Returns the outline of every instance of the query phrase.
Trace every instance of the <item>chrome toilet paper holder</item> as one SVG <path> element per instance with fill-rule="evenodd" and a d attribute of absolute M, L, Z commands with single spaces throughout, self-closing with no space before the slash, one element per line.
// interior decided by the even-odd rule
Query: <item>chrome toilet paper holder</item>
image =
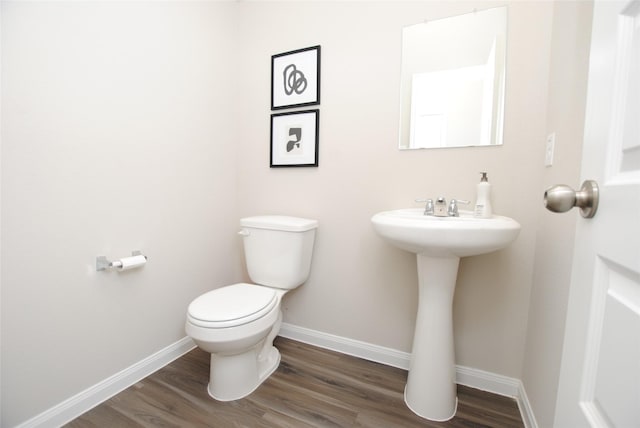
<path fill-rule="evenodd" d="M 112 261 L 108 260 L 106 256 L 97 256 L 96 261 L 96 271 L 101 271 L 106 270 L 110 268 L 122 268 L 122 260 L 116 260 Z M 138 250 L 133 250 L 130 256 L 138 256 L 142 255 L 142 252 Z M 146 256 L 145 257 L 146 260 Z"/>

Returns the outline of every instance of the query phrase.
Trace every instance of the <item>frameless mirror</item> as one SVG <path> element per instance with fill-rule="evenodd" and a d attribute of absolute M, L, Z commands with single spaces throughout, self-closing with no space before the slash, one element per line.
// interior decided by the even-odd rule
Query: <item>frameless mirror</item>
<path fill-rule="evenodd" d="M 474 146 L 490 146 L 502 144 L 506 63 L 507 7 L 499 7 L 453 17 L 416 24 L 403 29 L 402 44 L 400 137 L 399 149 L 411 149 Z"/>

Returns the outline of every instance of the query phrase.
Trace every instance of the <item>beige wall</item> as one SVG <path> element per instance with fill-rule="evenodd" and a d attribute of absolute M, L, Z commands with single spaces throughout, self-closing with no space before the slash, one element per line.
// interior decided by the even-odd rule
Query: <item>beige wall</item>
<path fill-rule="evenodd" d="M 561 215 L 545 211 L 541 213 L 537 235 L 533 282 L 531 294 L 526 348 L 522 379 L 540 427 L 553 426 L 555 399 L 559 376 L 568 296 L 572 266 L 574 238 L 576 221 L 579 215 L 577 210 Z M 556 134 L 554 165 L 550 168 L 545 168 L 539 192 L 555 184 L 567 184 L 575 188 L 579 187 L 580 171 L 586 99 L 586 90 L 592 15 L 592 4 L 588 2 L 560 2 L 555 5 L 552 41 L 551 66 L 547 110 L 547 132 Z"/>
<path fill-rule="evenodd" d="M 559 265 L 551 256 L 534 257 L 552 244 L 545 223 L 571 220 L 546 217 L 540 199 L 543 185 L 562 177 L 543 167 L 545 137 L 550 128 L 558 131 L 557 166 L 571 168 L 571 182 L 577 166 L 568 158 L 576 148 L 564 145 L 562 113 L 552 112 L 561 102 L 548 95 L 549 67 L 568 66 L 560 60 L 574 48 L 564 41 L 571 31 L 552 34 L 554 4 L 546 2 L 230 2 L 2 3 L 2 425 L 10 426 L 33 416 L 182 338 L 187 302 L 205 290 L 242 279 L 240 244 L 235 234 L 239 216 L 278 213 L 316 218 L 320 221 L 310 281 L 284 298 L 285 321 L 296 325 L 409 352 L 416 310 L 417 284 L 415 257 L 389 246 L 375 235 L 368 219 L 377 211 L 414 206 L 414 198 L 442 196 L 474 200 L 479 171 L 489 171 L 495 212 L 518 219 L 523 232 L 507 250 L 462 261 L 454 306 L 457 363 L 520 379 L 524 368 L 534 370 L 527 378 L 537 397 L 555 393 L 555 382 L 549 378 L 534 385 L 534 375 L 547 373 L 535 357 L 544 355 L 546 301 L 555 297 L 546 280 L 557 271 L 566 276 L 571 268 Z M 508 66 L 504 146 L 414 151 L 398 151 L 400 40 L 402 26 L 507 3 L 509 7 Z M 316 44 L 322 45 L 322 91 L 319 168 L 269 169 L 270 55 Z M 147 253 L 150 262 L 141 270 L 123 274 L 94 272 L 95 255 L 121 256 L 138 247 Z M 536 398 L 533 403 L 546 410 L 550 399 Z M 557 307 L 554 318 L 563 323 L 563 307 Z M 549 346 L 559 353 L 557 337 Z M 563 81 L 552 72 L 552 85 Z"/>
<path fill-rule="evenodd" d="M 239 258 L 234 250 L 236 217 L 236 150 L 233 142 L 233 65 L 234 10 L 232 4 L 137 2 L 46 3 L 2 1 L 2 418 L 0 425 L 8 427 L 33 416 L 128 367 L 184 337 L 184 313 L 190 300 L 216 284 L 229 283 L 239 276 Z M 95 273 L 95 256 L 123 257 L 138 248 L 150 257 L 148 264 L 140 271 Z"/>
<path fill-rule="evenodd" d="M 523 225 L 519 238 L 508 250 L 462 261 L 454 306 L 457 363 L 519 378 L 523 357 L 537 219 L 543 207 L 540 202 L 540 178 L 542 173 L 549 48 L 553 4 L 549 3 L 509 3 L 509 33 L 505 141 L 503 147 L 402 151 L 397 150 L 399 111 L 399 70 L 402 26 L 485 7 L 490 3 L 384 3 L 286 2 L 282 3 L 242 3 L 240 40 L 242 88 L 242 125 L 239 147 L 240 215 L 278 213 L 315 217 L 320 223 L 311 279 L 303 286 L 285 297 L 285 322 L 404 351 L 410 351 L 416 310 L 417 285 L 415 256 L 392 247 L 376 236 L 370 224 L 370 217 L 380 210 L 414 206 L 414 198 L 443 196 L 474 200 L 479 171 L 488 171 L 492 185 L 495 212 L 513 217 Z M 269 61 L 272 54 L 317 44 L 322 45 L 322 102 L 320 108 L 320 168 L 269 169 Z"/>

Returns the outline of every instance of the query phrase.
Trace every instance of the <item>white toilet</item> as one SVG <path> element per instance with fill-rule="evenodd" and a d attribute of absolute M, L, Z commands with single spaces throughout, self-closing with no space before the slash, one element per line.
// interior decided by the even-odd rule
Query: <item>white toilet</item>
<path fill-rule="evenodd" d="M 288 290 L 296 288 L 307 280 L 310 270 L 315 231 L 318 225 L 316 220 L 284 216 L 258 216 L 240 219 L 242 228 L 239 234 L 243 236 L 246 263 L 249 276 L 257 285 L 242 283 L 225 286 L 206 293 L 198 297 L 189 304 L 185 331 L 198 346 L 211 354 L 210 373 L 208 392 L 214 398 L 221 401 L 229 401 L 239 399 L 250 394 L 279 366 L 280 353 L 272 344 L 279 331 L 282 318 L 280 306 L 282 297 Z"/>

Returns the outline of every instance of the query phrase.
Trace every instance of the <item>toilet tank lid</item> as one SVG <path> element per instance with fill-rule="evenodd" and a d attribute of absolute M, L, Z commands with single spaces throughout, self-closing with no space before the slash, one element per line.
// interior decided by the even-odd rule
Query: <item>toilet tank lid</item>
<path fill-rule="evenodd" d="M 301 232 L 317 228 L 319 224 L 317 220 L 289 216 L 275 215 L 271 215 L 269 216 L 257 216 L 242 218 L 240 221 L 241 226 L 246 227 L 274 230 Z"/>

